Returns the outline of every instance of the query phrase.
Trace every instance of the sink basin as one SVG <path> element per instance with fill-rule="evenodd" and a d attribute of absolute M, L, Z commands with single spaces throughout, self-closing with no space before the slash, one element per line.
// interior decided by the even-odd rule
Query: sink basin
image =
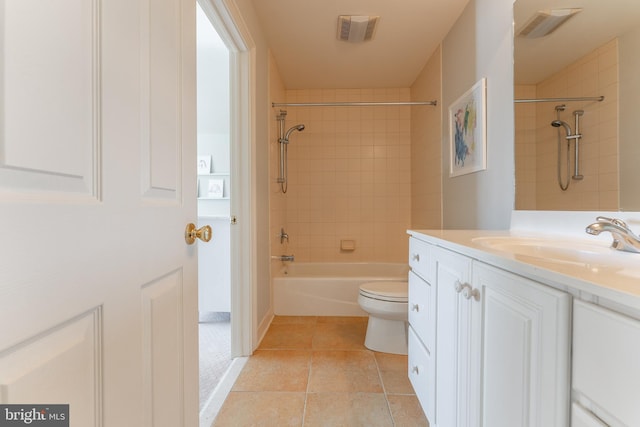
<path fill-rule="evenodd" d="M 474 243 L 484 248 L 512 254 L 517 258 L 533 258 L 550 262 L 580 265 L 584 267 L 594 267 L 610 265 L 610 259 L 614 251 L 607 244 L 592 243 L 579 240 L 568 240 L 548 239 L 532 237 L 510 236 L 495 236 L 491 237 L 478 237 L 473 239 Z"/>

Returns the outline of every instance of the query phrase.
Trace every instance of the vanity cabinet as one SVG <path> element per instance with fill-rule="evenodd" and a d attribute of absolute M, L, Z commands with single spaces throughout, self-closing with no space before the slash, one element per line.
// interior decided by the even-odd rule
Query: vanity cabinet
<path fill-rule="evenodd" d="M 429 338 L 414 333 L 422 329 L 411 316 L 411 282 L 409 298 L 409 321 L 417 342 L 409 346 L 409 375 L 431 426 L 460 427 L 567 426 L 569 418 L 569 341 L 570 299 L 568 294 L 431 243 L 425 251 L 427 255 L 426 272 L 419 276 L 435 295 L 432 322 L 435 336 L 433 346 L 429 349 Z M 428 355 L 428 361 L 433 365 L 434 374 L 422 377 L 411 374 L 420 351 Z M 435 380 L 433 393 L 423 394 L 430 387 L 423 382 Z M 425 244 L 414 236 L 410 240 L 410 259 L 416 241 Z"/>
<path fill-rule="evenodd" d="M 574 397 L 572 427 L 608 425 L 613 426 L 640 426 L 640 365 L 638 361 L 640 357 L 640 320 L 584 301 L 574 300 L 572 385 Z"/>

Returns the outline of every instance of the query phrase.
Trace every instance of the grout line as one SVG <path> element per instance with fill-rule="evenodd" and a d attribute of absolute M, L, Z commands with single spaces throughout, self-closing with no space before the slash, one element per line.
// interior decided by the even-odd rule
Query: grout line
<path fill-rule="evenodd" d="M 387 388 L 383 380 L 382 374 L 378 360 L 376 356 L 376 352 L 372 352 L 374 357 L 375 362 L 378 373 L 379 379 L 382 386 L 383 391 L 383 395 L 385 399 L 385 403 L 386 403 L 390 418 L 391 418 L 393 426 L 397 425 L 396 424 L 391 407 L 389 402 Z"/>

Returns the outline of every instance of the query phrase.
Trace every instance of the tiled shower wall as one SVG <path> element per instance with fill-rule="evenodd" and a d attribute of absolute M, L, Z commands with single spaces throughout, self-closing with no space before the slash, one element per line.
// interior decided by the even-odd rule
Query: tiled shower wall
<path fill-rule="evenodd" d="M 410 130 L 411 108 L 404 106 L 369 107 L 287 107 L 286 129 L 300 123 L 305 125 L 305 131 L 291 133 L 288 149 L 288 189 L 285 206 L 286 225 L 290 240 L 286 248 L 299 262 L 406 262 L 408 237 L 405 231 L 410 228 L 411 206 L 411 134 Z M 286 102 L 323 102 L 410 101 L 409 88 L 387 89 L 286 90 Z M 355 241 L 355 251 L 341 250 L 341 240 Z M 277 162 L 271 157 L 272 178 L 277 175 Z M 275 190 L 272 184 L 272 201 L 278 203 Z M 273 245 L 280 251 L 285 250 L 278 241 Z"/>
<path fill-rule="evenodd" d="M 522 209 L 565 210 L 598 210 L 613 211 L 618 210 L 619 185 L 618 180 L 618 58 L 617 39 L 605 44 L 536 86 L 534 97 L 529 90 L 526 97 L 548 98 L 605 96 L 604 102 L 566 102 L 566 109 L 559 117 L 574 127 L 573 111 L 581 109 L 586 113 L 580 118 L 580 131 L 583 135 L 580 145 L 580 172 L 584 177 L 583 181 L 571 180 L 568 191 L 560 191 L 557 176 L 557 129 L 550 126 L 551 121 L 556 119 L 555 103 L 542 103 L 516 108 L 516 208 Z M 519 150 L 524 147 L 531 147 L 531 137 L 532 113 L 535 117 L 535 154 L 528 148 L 526 154 Z M 522 164 L 535 165 L 535 184 L 531 182 L 531 170 L 523 172 L 520 168 Z M 562 176 L 566 183 L 566 161 L 562 159 Z M 522 94 L 530 88 L 516 88 L 516 94 Z M 532 199 L 532 191 L 535 191 L 535 205 Z M 519 124 L 525 124 L 524 130 Z M 574 166 L 572 160 L 571 173 Z"/>

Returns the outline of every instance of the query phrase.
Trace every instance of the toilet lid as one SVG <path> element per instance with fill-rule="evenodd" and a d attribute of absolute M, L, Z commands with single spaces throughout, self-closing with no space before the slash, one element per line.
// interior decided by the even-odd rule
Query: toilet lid
<path fill-rule="evenodd" d="M 367 297 L 389 301 L 407 302 L 408 298 L 408 282 L 404 281 L 378 281 L 374 282 L 368 282 L 360 285 L 360 294 Z"/>

